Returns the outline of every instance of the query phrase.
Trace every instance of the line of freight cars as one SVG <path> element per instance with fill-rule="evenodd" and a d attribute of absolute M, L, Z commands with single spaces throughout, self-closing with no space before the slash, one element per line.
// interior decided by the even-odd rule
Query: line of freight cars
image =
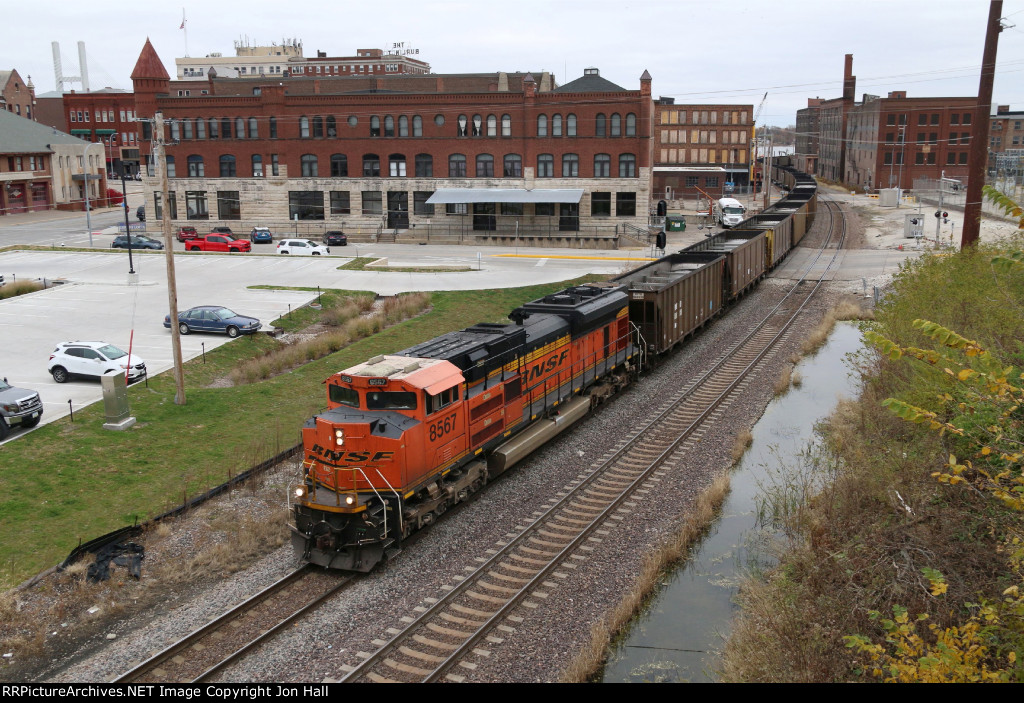
<path fill-rule="evenodd" d="M 625 286 L 629 297 L 629 318 L 637 326 L 641 340 L 638 346 L 648 355 L 665 353 L 709 322 L 731 303 L 743 296 L 767 273 L 777 266 L 810 229 L 816 213 L 817 187 L 813 178 L 784 164 L 773 168 L 773 180 L 786 192 L 785 196 L 768 208 L 733 227 L 612 280 Z"/>
<path fill-rule="evenodd" d="M 391 355 L 381 355 L 332 375 L 326 382 L 328 408 L 304 423 L 303 479 L 290 490 L 292 544 L 299 559 L 332 568 L 365 572 L 401 549 L 404 540 L 589 413 L 593 407 L 632 380 L 649 355 L 666 352 L 747 291 L 788 253 L 812 224 L 815 202 L 813 180 L 781 167 L 772 173 L 789 195 L 764 212 L 723 233 L 608 282 L 579 286 L 527 303 L 510 314 L 511 324 L 480 324 L 446 334 Z"/>

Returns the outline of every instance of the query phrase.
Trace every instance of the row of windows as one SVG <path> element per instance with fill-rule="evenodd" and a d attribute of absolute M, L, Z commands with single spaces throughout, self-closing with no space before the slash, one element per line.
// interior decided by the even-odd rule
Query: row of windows
<path fill-rule="evenodd" d="M 500 177 L 519 178 L 523 176 L 522 157 L 516 153 L 503 156 Z M 495 158 L 489 154 L 480 154 L 475 157 L 474 178 L 495 178 Z M 461 153 L 448 156 L 448 178 L 468 178 L 467 157 Z M 580 178 L 579 159 L 578 154 L 562 154 L 560 178 Z M 405 154 L 390 154 L 387 160 L 388 169 L 385 175 L 405 178 L 408 174 Z M 414 177 L 434 177 L 433 156 L 428 154 L 417 154 L 414 160 Z M 300 156 L 300 176 L 305 177 L 320 177 L 319 157 L 313 153 Z M 540 154 L 537 158 L 536 177 L 541 178 L 555 178 L 555 159 L 553 154 Z M 329 177 L 349 177 L 347 155 L 334 153 L 329 159 Z M 596 154 L 593 163 L 593 178 L 611 178 L 612 157 L 608 154 Z M 621 178 L 636 178 L 636 156 L 632 154 L 619 154 L 617 176 Z M 362 158 L 362 177 L 381 177 L 381 157 L 376 154 L 365 154 Z M 220 178 L 238 177 L 237 159 L 234 155 L 221 155 L 218 161 Z M 187 177 L 194 178 L 206 177 L 204 157 L 194 154 L 187 157 Z M 265 176 L 263 155 L 252 155 L 251 160 L 251 176 L 258 177 Z M 175 157 L 166 156 L 167 176 L 171 178 L 177 177 Z M 279 175 L 278 154 L 272 155 L 272 176 Z"/>
<path fill-rule="evenodd" d="M 107 123 L 114 122 L 116 113 L 115 110 L 95 110 L 96 123 Z M 69 110 L 70 122 L 90 122 L 90 110 Z M 136 118 L 133 110 L 119 110 L 120 122 L 132 121 Z"/>
<path fill-rule="evenodd" d="M 941 124 L 941 113 L 919 113 L 917 123 L 918 126 L 932 125 L 937 126 Z M 970 125 L 972 122 L 972 113 L 966 112 L 964 113 L 950 113 L 949 125 Z M 902 126 L 907 124 L 907 114 L 887 114 L 886 119 L 887 126 L 893 126 L 898 125 Z"/>
<path fill-rule="evenodd" d="M 951 132 L 948 137 L 948 144 L 970 144 L 970 132 Z M 920 132 L 916 134 L 916 144 L 938 144 L 938 133 L 926 133 Z M 885 139 L 886 145 L 899 144 L 903 144 L 904 132 L 894 133 L 890 132 L 885 134 Z"/>
<path fill-rule="evenodd" d="M 170 121 L 171 140 L 189 139 L 246 138 L 259 139 L 258 119 L 254 117 L 239 118 L 199 118 Z M 369 137 L 423 137 L 423 121 L 421 116 L 377 116 L 369 117 Z M 470 117 L 463 114 L 456 119 L 456 135 L 460 137 L 499 137 L 499 118 L 493 114 L 484 117 L 478 113 Z M 596 117 L 594 136 L 603 137 L 636 136 L 636 115 L 630 112 L 624 119 L 616 112 L 609 117 L 600 112 Z M 537 117 L 537 137 L 578 136 L 576 114 L 570 114 L 564 118 L 561 114 L 548 115 L 542 114 Z M 338 136 L 338 125 L 336 116 L 299 116 L 299 138 L 333 138 Z M 512 115 L 505 114 L 500 117 L 500 137 L 512 137 Z M 268 122 L 269 138 L 278 138 L 277 117 L 270 117 Z M 360 121 L 355 115 L 347 117 L 347 125 L 355 129 Z M 434 117 L 435 126 L 445 126 L 445 117 L 439 114 Z"/>
<path fill-rule="evenodd" d="M 325 213 L 334 216 L 351 214 L 351 200 L 349 191 L 329 191 L 325 208 L 325 193 L 321 191 L 289 191 L 289 220 L 325 220 Z M 615 215 L 621 217 L 636 217 L 636 192 L 592 192 L 591 196 L 591 216 L 596 217 L 611 217 L 613 197 L 615 204 Z M 216 191 L 217 220 L 241 220 L 239 191 Z M 208 220 L 210 216 L 207 191 L 185 191 L 186 220 Z M 383 215 L 383 193 L 379 191 L 361 191 L 361 214 L 370 216 Z M 434 206 L 427 203 L 433 191 L 415 191 L 413 213 L 417 215 L 434 215 Z M 501 203 L 500 214 L 507 216 L 522 216 L 526 213 L 522 203 Z M 555 216 L 554 203 L 535 203 L 533 214 L 539 216 Z M 170 219 L 178 219 L 177 193 L 171 190 L 168 194 Z M 464 215 L 469 212 L 465 203 L 446 206 L 446 215 Z M 397 201 L 407 207 L 408 192 L 388 192 L 388 202 Z M 474 205 L 474 213 L 495 214 L 494 203 L 479 203 Z M 161 220 L 163 216 L 161 192 L 154 192 L 155 219 Z"/>
<path fill-rule="evenodd" d="M 687 110 L 673 110 L 662 110 L 660 114 L 660 124 L 666 125 L 687 124 Z M 719 112 L 715 110 L 691 110 L 690 115 L 691 119 L 690 124 L 717 124 Z M 721 124 L 726 125 L 732 124 L 737 125 L 747 123 L 748 112 L 724 110 L 722 114 Z"/>

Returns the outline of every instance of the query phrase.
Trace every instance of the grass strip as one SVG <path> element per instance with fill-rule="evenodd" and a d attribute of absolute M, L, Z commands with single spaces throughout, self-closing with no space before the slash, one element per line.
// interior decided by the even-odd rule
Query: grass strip
<path fill-rule="evenodd" d="M 220 483 L 285 446 L 299 442 L 301 423 L 326 405 L 322 381 L 333 373 L 378 354 L 390 353 L 476 322 L 506 320 L 509 312 L 522 303 L 570 285 L 599 279 L 592 275 L 574 281 L 513 289 L 434 292 L 431 312 L 386 329 L 326 357 L 258 383 L 232 387 L 207 387 L 239 364 L 280 343 L 263 335 L 244 337 L 206 353 L 185 365 L 187 405 L 175 405 L 173 374 L 165 373 L 130 388 L 128 395 L 137 424 L 126 432 L 105 431 L 102 402 L 75 412 L 74 422 L 65 417 L 0 447 L 0 492 L 0 584 L 11 586 L 64 558 L 76 545 L 117 528 L 152 517 Z"/>

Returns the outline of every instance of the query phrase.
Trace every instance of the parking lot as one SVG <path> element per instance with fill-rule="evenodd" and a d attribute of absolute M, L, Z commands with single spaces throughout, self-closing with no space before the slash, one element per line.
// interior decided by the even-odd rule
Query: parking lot
<path fill-rule="evenodd" d="M 67 415 L 70 407 L 77 409 L 102 398 L 99 382 L 80 379 L 57 385 L 46 369 L 49 356 L 57 343 L 76 340 L 105 341 L 142 356 L 151 376 L 172 368 L 171 332 L 162 326 L 168 307 L 165 255 L 161 252 L 137 252 L 132 256 L 139 283 L 130 285 L 126 251 L 71 252 L 56 250 L 50 251 L 14 250 L 0 253 L 0 271 L 10 280 L 43 279 L 62 282 L 45 290 L 0 301 L 0 377 L 6 376 L 12 385 L 39 391 L 44 404 L 43 424 Z M 393 265 L 460 267 L 480 270 L 439 273 L 338 271 L 348 257 L 292 257 L 269 254 L 179 255 L 175 259 L 179 311 L 201 304 L 218 304 L 260 319 L 266 329 L 271 321 L 311 301 L 317 292 L 250 288 L 255 285 L 372 290 L 385 296 L 413 290 L 487 289 L 565 280 L 594 270 L 612 273 L 622 268 L 624 258 L 643 256 L 636 252 L 588 252 L 586 256 L 559 258 L 568 253 L 533 250 L 517 257 L 514 251 L 488 250 L 485 255 L 467 247 L 392 247 L 361 248 L 361 256 L 388 256 Z M 226 335 L 194 334 L 182 337 L 183 354 L 186 360 L 229 341 Z M 351 246 L 339 249 L 354 256 L 358 250 Z M 8 442 L 25 433 L 17 429 Z M 108 239 L 97 236 L 99 247 Z"/>

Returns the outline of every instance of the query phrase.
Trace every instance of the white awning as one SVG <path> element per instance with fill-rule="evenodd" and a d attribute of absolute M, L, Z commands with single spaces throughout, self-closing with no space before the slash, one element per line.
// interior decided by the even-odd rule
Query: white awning
<path fill-rule="evenodd" d="M 685 172 L 708 173 L 723 173 L 727 170 L 722 167 L 681 166 L 658 166 L 653 168 L 653 171 L 658 172 Z M 747 169 L 740 169 L 745 172 Z"/>
<path fill-rule="evenodd" d="M 580 203 L 584 189 L 499 189 L 477 188 L 444 188 L 436 190 L 426 202 L 431 205 L 452 204 L 487 203 Z"/>

